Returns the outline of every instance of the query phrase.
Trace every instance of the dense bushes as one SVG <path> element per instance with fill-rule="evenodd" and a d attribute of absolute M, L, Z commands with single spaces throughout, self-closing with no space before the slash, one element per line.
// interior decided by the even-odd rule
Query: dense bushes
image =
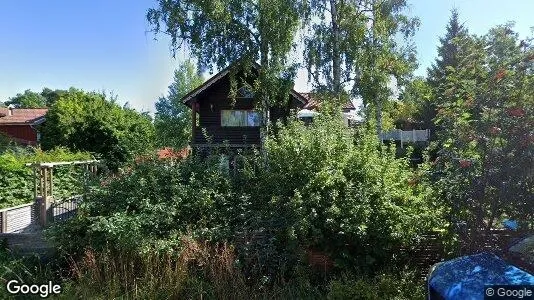
<path fill-rule="evenodd" d="M 90 247 L 94 249 L 112 249 L 144 252 L 179 249 L 183 246 L 178 237 L 187 234 L 199 239 L 215 242 L 227 241 L 235 245 L 237 254 L 237 265 L 241 267 L 246 278 L 273 283 L 297 271 L 299 265 L 305 265 L 304 252 L 311 249 L 321 251 L 335 260 L 336 267 L 340 270 L 369 274 L 393 262 L 396 250 L 428 230 L 440 225 L 440 212 L 432 204 L 432 195 L 429 186 L 412 171 L 405 160 L 395 158 L 394 150 L 381 147 L 376 139 L 363 129 L 355 134 L 335 118 L 324 117 L 308 127 L 296 121 L 277 129 L 278 134 L 269 138 L 266 145 L 268 164 L 264 164 L 260 155 L 243 156 L 242 162 L 229 171 L 219 167 L 219 158 L 216 154 L 204 159 L 193 157 L 173 165 L 158 161 L 146 161 L 138 163 L 91 195 L 80 211 L 79 217 L 56 229 L 53 236 L 62 249 L 70 253 Z"/>
<path fill-rule="evenodd" d="M 27 163 L 69 161 L 91 159 L 90 154 L 83 152 L 74 153 L 60 147 L 50 151 L 42 151 L 38 149 L 13 147 L 0 154 L 0 208 L 9 207 L 26 203 L 33 201 L 34 178 L 33 169 L 24 165 Z M 76 193 L 80 188 L 79 172 L 76 168 L 68 167 L 60 167 L 55 170 L 54 177 L 54 195 L 60 197 Z"/>
<path fill-rule="evenodd" d="M 156 248 L 165 249 L 176 244 L 175 238 L 189 231 L 206 239 L 223 239 L 228 237 L 228 231 L 239 206 L 237 196 L 232 192 L 230 179 L 218 169 L 218 165 L 211 160 L 203 161 L 192 159 L 172 166 L 160 161 L 146 160 L 134 165 L 90 195 L 84 204 L 79 218 L 70 221 L 67 226 L 62 226 L 57 230 L 66 235 L 62 246 L 70 249 L 78 249 L 82 241 L 87 242 L 83 246 L 90 245 L 97 249 L 109 246 L 125 250 L 141 250 L 145 252 Z M 91 240 L 78 239 L 84 236 Z"/>
<path fill-rule="evenodd" d="M 88 151 L 105 160 L 107 165 L 113 169 L 117 169 L 121 164 L 131 159 L 136 155 L 144 152 L 153 148 L 154 128 L 149 115 L 139 113 L 132 109 L 120 106 L 112 100 L 106 99 L 106 95 L 85 92 L 80 90 L 72 89 L 67 93 L 62 95 L 49 110 L 46 116 L 46 122 L 43 129 L 42 149 L 51 149 L 58 146 L 63 146 L 75 151 Z"/>
<path fill-rule="evenodd" d="M 327 118 L 318 119 L 308 127 L 296 122 L 280 129 L 277 138 L 268 141 L 269 169 L 263 172 L 260 185 L 253 197 L 269 204 L 266 210 L 270 216 L 285 221 L 287 238 L 297 240 L 300 247 L 311 248 L 326 252 L 341 267 L 365 272 L 379 269 L 381 265 L 391 262 L 396 249 L 407 244 L 422 233 L 440 225 L 440 212 L 433 204 L 430 186 L 420 179 L 410 168 L 407 160 L 395 158 L 394 150 L 381 146 L 374 135 L 362 128 L 355 134 L 347 130 L 338 120 Z"/>

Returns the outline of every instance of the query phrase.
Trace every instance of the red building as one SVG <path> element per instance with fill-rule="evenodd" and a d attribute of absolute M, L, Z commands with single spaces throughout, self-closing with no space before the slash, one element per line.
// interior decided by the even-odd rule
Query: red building
<path fill-rule="evenodd" d="M 45 121 L 45 115 L 49 109 L 44 108 L 32 109 L 8 108 L 0 108 L 0 134 L 6 135 L 14 140 L 15 142 L 26 145 L 36 145 L 40 139 L 40 134 L 38 130 L 39 125 Z"/>

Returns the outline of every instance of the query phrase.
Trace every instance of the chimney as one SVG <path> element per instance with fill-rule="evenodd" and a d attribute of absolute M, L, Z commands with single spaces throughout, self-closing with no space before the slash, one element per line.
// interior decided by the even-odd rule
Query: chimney
<path fill-rule="evenodd" d="M 13 107 L 9 107 L 8 110 L 8 116 L 12 116 L 13 115 L 12 108 Z"/>

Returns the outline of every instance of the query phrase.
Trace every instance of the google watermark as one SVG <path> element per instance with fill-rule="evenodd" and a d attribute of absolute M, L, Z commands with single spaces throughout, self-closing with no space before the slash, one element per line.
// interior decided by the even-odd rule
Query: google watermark
<path fill-rule="evenodd" d="M 534 300 L 534 285 L 497 285 L 493 286 L 485 286 L 485 300 L 494 299 L 513 299 Z"/>
<path fill-rule="evenodd" d="M 50 281 L 45 284 L 34 284 L 28 285 L 30 284 L 21 283 L 17 280 L 9 280 L 7 284 L 6 288 L 9 294 L 14 295 L 37 295 L 43 298 L 45 298 L 51 295 L 57 294 L 61 294 L 61 285 L 55 284 Z"/>

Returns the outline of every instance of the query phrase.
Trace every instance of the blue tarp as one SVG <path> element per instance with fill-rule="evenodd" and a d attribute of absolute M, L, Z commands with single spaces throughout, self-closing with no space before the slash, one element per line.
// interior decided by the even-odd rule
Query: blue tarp
<path fill-rule="evenodd" d="M 534 285 L 534 275 L 526 272 L 510 264 L 493 254 L 487 253 L 482 253 L 476 255 L 460 257 L 440 264 L 432 273 L 428 283 L 431 287 L 447 300 L 484 300 L 485 286 L 492 285 Z"/>

